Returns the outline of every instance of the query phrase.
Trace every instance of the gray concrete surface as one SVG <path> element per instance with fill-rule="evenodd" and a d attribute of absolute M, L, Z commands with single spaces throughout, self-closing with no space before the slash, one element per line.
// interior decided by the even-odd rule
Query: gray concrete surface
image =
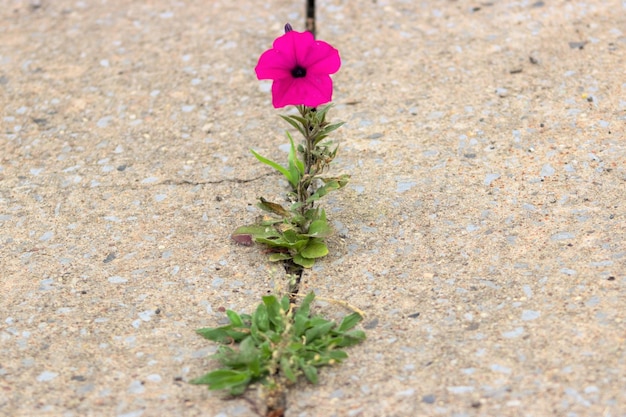
<path fill-rule="evenodd" d="M 304 276 L 303 290 L 316 290 L 321 297 L 342 299 L 366 311 L 367 342 L 351 350 L 346 364 L 323 371 L 319 387 L 299 383 L 288 396 L 288 416 L 626 416 L 626 144 L 626 5 L 617 1 L 496 2 L 375 0 L 371 1 L 318 0 L 318 36 L 340 50 L 344 65 L 335 77 L 334 119 L 348 122 L 335 136 L 342 146 L 333 172 L 352 174 L 352 184 L 323 203 L 339 233 L 330 240 L 331 255 Z M 219 325 L 225 308 L 250 312 L 263 294 L 281 285 L 281 271 L 267 262 L 261 250 L 231 243 L 229 232 L 260 214 L 252 205 L 258 196 L 280 200 L 285 185 L 249 154 L 250 146 L 279 160 L 284 155 L 285 127 L 270 104 L 269 84 L 257 82 L 252 68 L 288 20 L 301 31 L 304 8 L 300 1 L 147 1 L 7 0 L 0 9 L 0 269 L 0 416 L 248 416 L 254 413 L 246 400 L 230 400 L 185 382 L 212 368 L 206 357 L 215 347 L 194 334 L 194 328 Z M 331 302 L 324 309 L 337 318 L 347 312 Z"/>

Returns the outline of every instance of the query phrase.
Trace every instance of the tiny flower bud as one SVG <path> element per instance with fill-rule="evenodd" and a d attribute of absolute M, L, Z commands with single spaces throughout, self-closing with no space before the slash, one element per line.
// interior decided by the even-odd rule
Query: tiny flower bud
<path fill-rule="evenodd" d="M 292 26 L 288 23 L 287 22 L 284 29 L 286 34 L 287 33 L 293 31 L 293 30 Z"/>

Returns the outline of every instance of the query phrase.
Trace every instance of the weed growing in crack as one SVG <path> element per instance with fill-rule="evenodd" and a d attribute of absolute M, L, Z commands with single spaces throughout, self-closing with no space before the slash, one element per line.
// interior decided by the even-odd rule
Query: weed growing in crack
<path fill-rule="evenodd" d="M 315 40 L 313 33 L 293 31 L 290 25 L 286 25 L 284 35 L 276 39 L 271 49 L 263 53 L 255 70 L 259 79 L 272 79 L 272 103 L 277 109 L 293 104 L 299 114 L 280 116 L 302 135 L 303 141 L 297 145 L 288 132 L 290 149 L 285 167 L 251 150 L 256 159 L 282 174 L 291 188 L 285 205 L 260 197 L 258 207 L 269 214 L 256 223 L 237 228 L 232 235 L 233 241 L 248 246 L 255 242 L 269 248 L 269 261 L 282 262 L 287 273 L 287 295 L 279 299 L 273 295 L 264 296 L 253 314 L 239 314 L 233 311 L 226 311 L 231 324 L 222 327 L 201 329 L 197 331 L 203 337 L 220 344 L 214 357 L 222 367 L 190 382 L 194 384 L 206 385 L 213 390 L 226 390 L 233 395 L 242 395 L 251 384 L 260 384 L 266 391 L 266 416 L 279 417 L 285 413 L 287 388 L 302 376 L 315 385 L 318 380 L 318 368 L 341 362 L 348 357 L 343 349 L 365 340 L 365 332 L 353 329 L 363 317 L 358 313 L 349 314 L 338 324 L 319 315 L 311 315 L 311 304 L 315 297 L 314 293 L 309 294 L 297 305 L 299 286 L 303 270 L 312 267 L 318 259 L 327 255 L 329 251 L 325 241 L 333 232 L 327 220 L 325 211 L 316 205 L 322 197 L 345 186 L 349 179 L 348 175 L 324 177 L 339 148 L 327 139 L 329 134 L 344 124 L 327 122 L 327 115 L 332 106 L 332 82 L 330 75 L 338 71 L 341 63 L 338 51 L 327 43 Z"/>
<path fill-rule="evenodd" d="M 265 296 L 253 314 L 239 314 L 230 310 L 226 311 L 231 324 L 222 327 L 198 329 L 197 333 L 207 339 L 221 344 L 213 357 L 222 365 L 222 369 L 217 369 L 191 381 L 192 384 L 208 385 L 211 390 L 227 390 L 233 395 L 243 394 L 251 383 L 262 383 L 268 390 L 268 408 L 276 408 L 281 406 L 270 401 L 280 402 L 280 396 L 272 393 L 283 391 L 285 386 L 295 382 L 302 375 L 311 383 L 318 384 L 318 368 L 342 362 L 348 356 L 342 349 L 359 343 L 365 340 L 365 332 L 353 329 L 362 318 L 360 314 L 353 313 L 344 317 L 340 324 L 330 321 L 319 315 L 311 315 L 311 304 L 315 296 L 312 291 L 303 300 L 299 308 L 292 304 L 286 295 L 280 301 L 273 295 Z"/>

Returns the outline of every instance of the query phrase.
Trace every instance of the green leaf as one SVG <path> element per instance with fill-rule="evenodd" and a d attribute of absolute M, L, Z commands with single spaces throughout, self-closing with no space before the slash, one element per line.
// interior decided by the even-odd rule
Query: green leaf
<path fill-rule="evenodd" d="M 251 364 L 256 360 L 258 361 L 259 352 L 255 345 L 255 340 L 251 337 L 247 337 L 240 343 L 239 352 L 239 360 L 244 364 Z"/>
<path fill-rule="evenodd" d="M 265 341 L 259 345 L 259 348 L 261 352 L 262 358 L 267 359 L 271 357 L 273 352 L 273 347 L 270 342 L 271 341 L 267 340 Z M 267 339 L 269 338 L 264 338 Z"/>
<path fill-rule="evenodd" d="M 265 340 L 266 340 L 265 333 L 265 331 L 261 331 L 259 328 L 258 324 L 255 320 L 257 319 L 253 319 L 250 329 L 250 335 L 254 338 L 257 343 L 259 343 Z"/>
<path fill-rule="evenodd" d="M 296 375 L 293 370 L 291 366 L 287 357 L 283 356 L 280 360 L 280 365 L 281 371 L 286 378 L 290 381 L 292 382 L 296 382 Z"/>
<path fill-rule="evenodd" d="M 270 295 L 268 296 L 263 296 L 263 302 L 267 308 L 268 316 L 270 323 L 274 325 L 274 329 L 277 333 L 281 333 L 284 328 L 284 318 L 281 312 L 281 307 L 278 302 L 278 301 L 274 295 Z"/>
<path fill-rule="evenodd" d="M 323 132 L 324 135 L 329 135 L 327 134 L 337 129 L 345 124 L 345 122 L 339 122 L 337 123 L 331 124 L 325 127 L 322 132 Z"/>
<path fill-rule="evenodd" d="M 287 135 L 290 141 L 290 150 L 288 158 L 289 163 L 291 169 L 291 165 L 297 169 L 298 177 L 298 182 L 300 181 L 300 177 L 304 174 L 305 170 L 304 163 L 298 158 L 296 150 L 292 136 L 287 131 Z"/>
<path fill-rule="evenodd" d="M 292 229 L 288 229 L 283 232 L 283 236 L 286 241 L 290 243 L 294 243 L 298 241 L 299 239 L 298 234 Z"/>
<path fill-rule="evenodd" d="M 302 368 L 306 378 L 313 384 L 317 384 L 318 382 L 318 373 L 316 367 L 309 365 L 303 365 Z"/>
<path fill-rule="evenodd" d="M 304 297 L 297 311 L 296 315 L 301 315 L 307 318 L 308 318 L 310 310 L 310 306 L 313 301 L 315 298 L 315 294 L 312 290 Z"/>
<path fill-rule="evenodd" d="M 303 204 L 303 202 L 300 202 L 298 201 L 291 204 L 290 209 L 293 213 L 296 213 L 300 208 Z M 292 197 L 297 198 L 297 196 L 295 193 Z"/>
<path fill-rule="evenodd" d="M 233 233 L 233 235 L 251 235 L 254 240 L 261 238 L 267 239 L 281 237 L 280 233 L 274 227 L 270 225 L 260 225 L 254 224 L 252 225 L 242 226 L 236 229 Z"/>
<path fill-rule="evenodd" d="M 328 352 L 328 357 L 338 362 L 340 362 L 347 358 L 348 358 L 348 354 L 341 350 L 333 350 Z"/>
<path fill-rule="evenodd" d="M 289 217 L 290 215 L 289 211 L 287 210 L 281 205 L 277 203 L 270 202 L 266 200 L 262 197 L 259 197 L 260 203 L 257 204 L 257 206 L 265 211 L 273 213 L 278 215 L 282 217 Z"/>
<path fill-rule="evenodd" d="M 251 151 L 256 158 L 261 162 L 275 169 L 284 175 L 285 177 L 290 183 L 294 187 L 296 187 L 298 181 L 297 181 L 292 177 L 290 172 L 286 168 L 262 156 L 253 150 L 251 148 Z"/>
<path fill-rule="evenodd" d="M 260 237 L 255 239 L 256 242 L 259 243 L 265 244 L 272 247 L 288 247 L 289 243 L 280 235 L 277 236 L 279 237 L 266 238 L 262 238 Z"/>
<path fill-rule="evenodd" d="M 325 320 L 321 323 L 319 323 L 305 332 L 305 335 L 307 343 L 308 344 L 325 335 L 336 325 L 331 321 L 327 321 Z"/>
<path fill-rule="evenodd" d="M 304 334 L 305 332 L 308 328 L 308 318 L 307 316 L 303 314 L 299 314 L 300 310 L 301 309 L 298 309 L 294 317 L 294 333 L 296 337 L 301 338 Z"/>
<path fill-rule="evenodd" d="M 338 181 L 330 181 L 321 187 L 312 195 L 306 200 L 306 203 L 310 203 L 316 201 L 333 191 L 340 189 L 341 187 Z"/>
<path fill-rule="evenodd" d="M 332 181 L 336 181 L 339 183 L 340 187 L 344 187 L 349 181 L 350 179 L 350 175 L 346 174 L 344 174 L 338 177 L 324 178 L 319 178 L 325 183 L 327 183 Z"/>
<path fill-rule="evenodd" d="M 315 115 L 318 120 L 320 125 L 325 121 L 325 118 L 327 113 L 330 109 L 332 106 L 332 104 L 329 104 L 324 106 L 320 109 L 318 109 Z"/>
<path fill-rule="evenodd" d="M 246 332 L 241 332 L 233 330 L 230 325 L 217 328 L 204 328 L 196 330 L 196 333 L 205 338 L 212 341 L 220 343 L 226 343 L 239 342 L 245 338 L 249 334 Z"/>
<path fill-rule="evenodd" d="M 276 248 L 282 248 L 291 250 L 297 252 L 302 250 L 307 244 L 311 238 L 307 236 L 291 234 L 286 232 L 286 233 L 276 238 L 264 239 L 266 238 L 258 238 L 254 240 L 258 243 L 260 243 Z"/>
<path fill-rule="evenodd" d="M 341 188 L 346 185 L 350 177 L 348 175 L 344 175 L 334 178 L 322 178 L 320 179 L 326 183 L 321 187 L 312 195 L 306 200 L 306 203 L 310 203 L 319 199 L 324 196 L 330 192 Z"/>
<path fill-rule="evenodd" d="M 282 118 L 295 128 L 304 136 L 306 136 L 304 129 L 301 124 L 302 124 L 306 121 L 300 117 L 296 116 L 288 116 L 280 115 L 281 119 Z"/>
<path fill-rule="evenodd" d="M 306 258 L 313 259 L 319 258 L 327 255 L 329 251 L 327 246 L 321 239 L 313 238 L 309 242 L 305 248 L 299 253 L 302 257 Z"/>
<path fill-rule="evenodd" d="M 288 253 L 279 252 L 277 253 L 272 253 L 269 257 L 269 261 L 271 262 L 275 262 L 287 260 L 292 258 L 292 255 Z"/>
<path fill-rule="evenodd" d="M 293 258 L 293 262 L 305 268 L 310 268 L 314 265 L 315 261 L 314 259 L 306 258 L 299 254 L 295 254 Z"/>
<path fill-rule="evenodd" d="M 322 140 L 328 137 L 329 133 L 330 133 L 345 124 L 345 122 L 340 122 L 338 123 L 337 123 L 325 126 L 316 136 L 313 141 L 313 144 L 317 146 Z"/>
<path fill-rule="evenodd" d="M 227 310 L 226 313 L 231 323 L 234 327 L 243 327 L 244 325 L 242 320 L 238 313 L 235 312 L 231 310 Z"/>
<path fill-rule="evenodd" d="M 288 312 L 291 306 L 290 305 L 290 301 L 288 296 L 283 296 L 280 303 L 281 307 L 284 312 Z"/>
<path fill-rule="evenodd" d="M 296 121 L 303 125 L 307 124 L 308 123 L 307 119 L 306 119 L 303 117 L 295 115 L 292 115 L 291 118 Z"/>
<path fill-rule="evenodd" d="M 355 330 L 344 333 L 343 336 L 337 346 L 342 347 L 347 347 L 355 345 L 365 340 L 366 338 L 365 332 L 361 330 Z"/>
<path fill-rule="evenodd" d="M 266 332 L 269 328 L 269 320 L 266 305 L 262 303 L 258 305 L 258 306 L 253 316 L 253 320 L 257 327 L 261 332 Z"/>
<path fill-rule="evenodd" d="M 237 370 L 241 370 L 246 367 L 246 362 L 241 355 L 239 350 L 235 350 L 227 346 L 219 346 L 217 353 L 213 357 L 217 360 L 223 365 L 230 368 Z M 245 338 L 248 339 L 249 337 Z"/>
<path fill-rule="evenodd" d="M 309 321 L 310 305 L 313 300 L 315 296 L 315 292 L 310 292 L 303 300 L 300 306 L 296 310 L 294 317 L 294 331 L 295 335 L 299 338 L 303 336 L 305 332 L 309 327 Z"/>
<path fill-rule="evenodd" d="M 328 137 L 329 136 L 321 133 L 318 133 L 314 139 L 314 145 L 317 146 L 319 145 L 319 141 L 320 142 L 324 139 Z M 322 146 L 324 146 L 323 144 Z M 324 149 L 323 151 L 325 151 Z"/>
<path fill-rule="evenodd" d="M 311 222 L 309 227 L 308 232 L 305 236 L 324 238 L 332 235 L 333 231 L 330 227 L 325 219 L 318 219 Z"/>
<path fill-rule="evenodd" d="M 301 215 L 296 212 L 302 205 L 302 203 L 294 203 L 290 208 L 290 209 L 294 214 L 290 217 L 289 221 L 292 225 L 296 226 L 301 226 L 305 223 L 308 222 L 308 219 Z"/>
<path fill-rule="evenodd" d="M 337 329 L 335 330 L 338 332 L 346 332 L 346 331 L 351 329 L 355 326 L 362 320 L 362 316 L 357 313 L 353 313 L 349 315 L 344 317 L 341 323 Z"/>
<path fill-rule="evenodd" d="M 299 351 L 303 349 L 305 345 L 301 342 L 291 342 L 287 347 L 288 354 L 289 353 L 293 355 L 299 355 Z"/>
<path fill-rule="evenodd" d="M 203 376 L 190 381 L 191 384 L 200 385 L 208 385 L 210 390 L 231 389 L 240 385 L 247 384 L 250 380 L 250 375 L 246 372 L 223 369 L 220 369 L 206 374 Z"/>

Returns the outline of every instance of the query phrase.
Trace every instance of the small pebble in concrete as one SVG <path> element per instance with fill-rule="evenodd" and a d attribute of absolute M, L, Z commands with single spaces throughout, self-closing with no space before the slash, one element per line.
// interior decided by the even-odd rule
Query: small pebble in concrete
<path fill-rule="evenodd" d="M 508 332 L 503 332 L 502 335 L 504 338 L 511 339 L 517 338 L 523 335 L 524 333 L 524 328 L 522 327 L 518 327 Z"/>
<path fill-rule="evenodd" d="M 549 164 L 545 164 L 542 168 L 540 174 L 542 177 L 551 176 L 555 174 L 556 170 Z"/>
<path fill-rule="evenodd" d="M 431 394 L 429 394 L 422 397 L 422 402 L 426 403 L 427 404 L 431 404 L 435 403 L 436 399 L 435 395 Z"/>
<path fill-rule="evenodd" d="M 492 174 L 488 174 L 485 176 L 484 185 L 486 186 L 490 186 L 492 182 L 500 178 L 500 174 L 496 173 L 490 173 Z"/>
<path fill-rule="evenodd" d="M 450 393 L 457 394 L 461 394 L 473 392 L 475 388 L 472 386 L 450 386 L 446 388 Z"/>
<path fill-rule="evenodd" d="M 534 320 L 540 317 L 541 313 L 537 311 L 531 310 L 523 310 L 521 320 L 528 321 Z"/>
<path fill-rule="evenodd" d="M 559 232 L 551 236 L 551 240 L 558 241 L 562 240 L 571 239 L 575 237 L 575 236 L 573 233 L 564 231 L 563 232 Z"/>
<path fill-rule="evenodd" d="M 49 371 L 45 371 L 40 374 L 36 378 L 38 382 L 46 382 L 51 381 L 57 377 L 59 373 Z"/>

